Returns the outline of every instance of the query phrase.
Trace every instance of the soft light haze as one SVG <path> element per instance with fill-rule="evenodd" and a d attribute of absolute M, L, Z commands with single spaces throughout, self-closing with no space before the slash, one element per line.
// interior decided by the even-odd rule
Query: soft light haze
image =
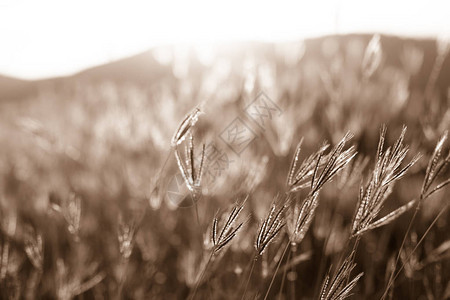
<path fill-rule="evenodd" d="M 21 78 L 32 79 L 71 74 L 87 67 L 144 51 L 153 46 L 178 43 L 199 44 L 228 41 L 251 40 L 273 41 L 292 40 L 326 34 L 360 32 L 378 32 L 414 36 L 433 36 L 450 34 L 449 6 L 447 1 L 376 1 L 340 0 L 298 1 L 275 1 L 269 4 L 258 1 L 241 1 L 233 0 L 215 3 L 211 1 L 113 1 L 109 0 L 89 1 L 85 0 L 69 1 L 45 0 L 41 1 L 21 0 L 0 0 L 0 73 Z"/>

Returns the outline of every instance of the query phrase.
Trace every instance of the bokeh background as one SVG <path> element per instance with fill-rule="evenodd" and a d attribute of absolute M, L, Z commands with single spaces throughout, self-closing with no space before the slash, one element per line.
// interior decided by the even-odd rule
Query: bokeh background
<path fill-rule="evenodd" d="M 197 296 L 206 299 L 226 299 L 243 278 L 251 254 L 257 227 L 273 199 L 284 192 L 287 172 L 297 143 L 304 137 L 302 158 L 312 153 L 326 140 L 335 145 L 348 130 L 355 135 L 351 142 L 358 148 L 358 162 L 368 159 L 366 169 L 353 178 L 344 171 L 324 189 L 316 216 L 305 240 L 298 248 L 298 261 L 289 273 L 282 297 L 314 298 L 330 264 L 336 263 L 348 237 L 348 227 L 354 213 L 360 181 L 372 169 L 381 123 L 388 125 L 388 140 L 391 145 L 405 124 L 408 128 L 405 141 L 411 148 L 408 158 L 419 152 L 424 156 L 397 185 L 383 212 L 389 212 L 419 195 L 428 160 L 440 136 L 450 128 L 450 41 L 445 35 L 445 22 L 413 33 L 424 22 L 412 23 L 413 13 L 409 15 L 392 3 L 392 12 L 377 25 L 357 25 L 365 10 L 349 11 L 350 3 L 328 2 L 334 8 L 322 15 L 319 7 L 310 8 L 320 21 L 326 16 L 334 16 L 330 25 L 306 30 L 302 22 L 286 21 L 281 28 L 273 24 L 290 10 L 279 3 L 272 19 L 267 8 L 254 20 L 266 20 L 274 35 L 258 37 L 261 28 L 245 27 L 251 20 L 235 4 L 225 19 L 246 34 L 237 38 L 231 30 L 222 41 L 219 25 L 210 25 L 217 32 L 203 31 L 210 23 L 198 22 L 184 30 L 194 34 L 185 41 L 177 39 L 175 33 L 183 33 L 184 20 L 196 18 L 190 5 L 183 13 L 183 6 L 162 9 L 178 13 L 151 25 L 137 22 L 141 39 L 133 35 L 129 46 L 111 46 L 112 56 L 105 57 L 100 30 L 89 35 L 90 28 L 103 28 L 110 39 L 116 31 L 118 41 L 127 34 L 129 18 L 113 18 L 123 6 L 112 4 L 114 15 L 108 12 L 109 4 L 95 4 L 93 10 L 109 15 L 102 27 L 94 26 L 103 18 L 89 16 L 89 5 L 78 7 L 80 30 L 75 25 L 70 32 L 14 47 L 7 45 L 0 56 L 5 75 L 0 76 L 0 186 L 1 244 L 0 293 L 2 298 L 93 299 L 184 299 L 193 288 L 204 254 L 203 239 L 208 240 L 208 227 L 218 210 L 225 211 L 237 200 L 249 196 L 244 212 L 250 215 L 245 229 L 214 267 L 205 287 L 199 289 Z M 449 230 L 448 210 L 440 218 L 410 260 L 404 260 L 405 268 L 394 289 L 393 299 L 445 299 L 450 297 Z M 393 223 L 365 234 L 356 257 L 357 270 L 366 272 L 355 289 L 355 299 L 379 299 L 412 214 L 406 214 Z M 170 143 L 173 134 L 186 114 L 201 103 L 203 112 L 193 131 L 197 151 L 205 142 L 207 151 L 201 198 L 198 205 L 202 227 L 197 225 L 189 194 L 179 172 Z M 434 195 L 422 208 L 407 241 L 405 258 L 450 197 L 448 189 Z M 45 13 L 29 18 L 29 12 L 0 22 L 13 45 L 21 31 L 33 36 L 33 26 L 48 33 L 59 24 L 45 21 Z M 264 296 L 283 239 L 278 238 L 256 270 L 249 289 Z M 250 139 L 241 150 L 230 146 L 228 133 L 237 119 L 246 126 Z M 247 111 L 261 97 L 274 108 L 273 115 L 265 114 L 263 125 Z M 442 20 L 437 4 L 413 2 L 411 11 Z M 0 4 L 1 14 L 26 8 L 27 0 L 17 4 L 7 1 Z M 73 63 L 77 47 L 64 45 L 68 40 L 77 42 L 84 53 L 99 52 L 91 57 L 80 55 L 78 63 Z M 281 278 L 277 277 L 271 297 L 278 295 Z M 40 43 L 55 49 L 59 53 L 50 55 Z M 243 11 L 249 6 L 258 15 L 258 6 L 243 5 Z M 21 26 L 10 29 L 16 20 L 20 16 Z M 204 43 L 204 37 L 210 37 L 215 43 Z M 43 8 L 62 5 L 51 2 Z M 122 240 L 128 235 L 132 237 L 128 244 Z M 314 27 L 314 18 L 309 16 L 310 27 Z M 397 27 L 404 20 L 408 26 Z M 24 47 L 22 55 L 14 52 Z M 85 7 L 88 13 L 83 26 Z"/>

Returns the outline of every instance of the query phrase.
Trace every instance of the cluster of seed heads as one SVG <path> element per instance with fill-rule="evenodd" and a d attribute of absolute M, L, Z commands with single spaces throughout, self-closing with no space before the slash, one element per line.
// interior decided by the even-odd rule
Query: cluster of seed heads
<path fill-rule="evenodd" d="M 353 261 L 354 255 L 354 250 L 344 261 L 336 272 L 334 276 L 330 279 L 330 274 L 327 275 L 323 283 L 320 295 L 320 300 L 342 300 L 347 298 L 351 296 L 351 292 L 354 287 L 359 279 L 363 276 L 363 273 L 360 273 L 349 282 L 349 279 L 352 271 L 356 265 Z"/>
<path fill-rule="evenodd" d="M 372 223 L 371 228 L 375 228 L 390 223 L 412 207 L 416 206 L 416 210 L 410 222 L 411 225 L 418 211 L 421 202 L 450 183 L 450 177 L 439 183 L 435 184 L 436 179 L 445 171 L 450 161 L 450 150 L 445 158 L 442 158 L 442 153 L 444 145 L 448 137 L 448 131 L 446 131 L 439 140 L 430 158 L 427 168 L 419 199 L 413 199 L 401 207 L 390 213 L 386 216 Z M 392 284 L 394 279 L 394 272 L 396 264 L 395 263 L 388 285 L 387 291 Z M 404 265 L 411 265 L 412 261 L 411 257 L 412 253 L 408 257 L 409 263 L 404 262 Z M 400 256 L 404 255 L 402 247 L 399 252 Z M 446 207 L 444 207 L 440 214 L 444 211 Z M 405 238 L 409 232 L 409 228 L 405 236 Z M 404 240 L 402 244 L 403 245 L 406 240 Z M 416 247 L 419 245 L 417 242 Z M 384 297 L 386 295 L 386 291 Z"/>
<path fill-rule="evenodd" d="M 287 183 L 288 192 L 293 193 L 309 187 L 313 190 L 318 191 L 327 182 L 331 180 L 333 176 L 345 166 L 356 154 L 355 148 L 353 146 L 348 149 L 343 151 L 345 145 L 353 136 L 348 132 L 341 141 L 331 150 L 329 154 L 324 154 L 329 147 L 329 144 L 325 143 L 313 154 L 306 159 L 298 166 L 303 139 L 301 140 L 296 149 L 288 174 Z"/>
<path fill-rule="evenodd" d="M 257 237 L 255 243 L 255 249 L 260 257 L 269 245 L 274 239 L 285 225 L 284 218 L 284 212 L 286 208 L 286 203 L 282 203 L 277 205 L 277 203 L 273 203 L 270 210 L 268 214 L 262 223 L 259 228 Z"/>
<path fill-rule="evenodd" d="M 199 165 L 195 166 L 194 146 L 193 137 L 192 135 L 189 135 L 189 143 L 185 147 L 185 159 L 183 160 L 182 156 L 177 146 L 175 152 L 177 163 L 187 187 L 193 193 L 197 193 L 201 186 L 201 182 L 203 170 L 204 161 L 205 153 L 205 144 L 203 144 L 201 156 Z"/>
<path fill-rule="evenodd" d="M 345 144 L 354 136 L 348 132 L 343 138 L 331 151 L 324 159 L 325 163 L 323 168 L 319 174 L 320 166 L 320 162 L 324 153 L 319 154 L 317 160 L 316 166 L 313 173 L 311 181 L 311 194 L 318 192 L 324 185 L 326 183 L 332 180 L 332 179 L 346 164 L 352 160 L 356 153 L 354 146 L 352 146 L 348 149 L 344 151 Z"/>
<path fill-rule="evenodd" d="M 401 168 L 403 162 L 409 149 L 408 146 L 403 145 L 404 138 L 406 131 L 406 127 L 404 127 L 399 137 L 393 146 L 384 151 L 384 144 L 387 127 L 383 126 L 381 130 L 374 169 L 368 182 L 365 187 L 361 186 L 360 189 L 357 207 L 352 225 L 352 235 L 359 235 L 368 230 L 376 228 L 389 222 L 411 207 L 411 204 L 398 210 L 382 219 L 375 222 L 372 221 L 377 217 L 387 198 L 392 191 L 394 184 L 405 175 L 409 168 L 417 162 L 421 155 L 416 155 L 407 165 Z"/>
<path fill-rule="evenodd" d="M 292 193 L 308 187 L 310 184 L 312 176 L 318 161 L 318 157 L 322 155 L 328 149 L 329 145 L 325 143 L 317 152 L 313 154 L 303 161 L 299 167 L 298 165 L 300 152 L 303 141 L 303 137 L 297 147 L 293 159 L 291 163 L 290 169 L 287 181 L 287 187 L 289 192 Z M 324 161 L 318 163 L 323 167 Z"/>
<path fill-rule="evenodd" d="M 423 199 L 428 197 L 432 194 L 441 189 L 445 186 L 450 183 L 450 178 L 438 184 L 433 188 L 431 188 L 435 182 L 438 176 L 444 172 L 450 162 L 450 150 L 446 157 L 442 159 L 442 153 L 444 145 L 448 138 L 448 130 L 442 136 L 438 142 L 430 159 L 426 171 L 425 179 L 424 180 L 421 191 L 421 198 Z"/>
<path fill-rule="evenodd" d="M 349 163 L 356 154 L 356 152 L 353 146 L 344 151 L 345 144 L 352 136 L 348 132 L 344 137 L 326 156 L 324 152 L 328 146 L 323 146 L 314 154 L 310 156 L 307 160 L 303 162 L 299 169 L 296 171 L 297 162 L 300 151 L 300 146 L 297 148 L 289 174 L 288 179 L 289 194 L 299 190 L 296 186 L 305 186 L 296 184 L 300 182 L 306 178 L 310 178 L 310 191 L 307 197 L 302 201 L 295 201 L 293 207 L 290 211 L 286 219 L 290 242 L 294 246 L 298 244 L 302 241 L 308 230 L 314 217 L 318 202 L 319 191 L 321 190 L 325 183 L 331 181 L 334 176 Z"/>
<path fill-rule="evenodd" d="M 235 225 L 237 219 L 239 215 L 243 209 L 245 202 L 240 203 L 242 204 L 236 204 L 231 211 L 222 229 L 218 233 L 219 219 L 216 217 L 214 218 L 211 232 L 212 232 L 211 238 L 213 245 L 213 253 L 217 253 L 227 245 L 236 235 L 243 225 L 243 221 Z"/>
<path fill-rule="evenodd" d="M 448 137 L 448 132 L 446 131 L 439 140 L 429 161 L 421 190 L 420 198 L 412 200 L 383 217 L 370 223 L 363 223 L 363 221 L 356 221 L 356 217 L 354 218 L 353 227 L 353 234 L 356 235 L 362 234 L 368 230 L 374 229 L 390 223 L 423 200 L 440 190 L 450 183 L 450 178 L 440 183 L 435 184 L 437 177 L 445 171 L 450 161 L 450 150 L 445 158 L 442 158 L 442 151 L 445 143 Z M 374 218 L 378 213 L 379 207 L 371 217 L 369 211 L 363 212 L 365 206 L 367 210 L 374 205 L 372 200 L 368 207 L 364 202 L 359 201 L 358 208 L 356 214 L 357 217 L 365 216 L 366 222 Z M 406 171 L 410 167 L 418 160 L 419 156 L 416 156 L 407 166 L 402 169 L 393 180 L 388 181 L 389 184 L 393 184 L 393 182 L 401 177 Z M 360 199 L 367 198 L 367 190 L 369 187 L 373 189 L 373 185 L 369 183 L 365 194 L 361 186 Z M 385 129 L 383 127 L 381 135 L 380 142 L 384 141 Z M 384 200 L 390 192 L 389 188 L 384 196 Z M 405 127 L 399 139 L 403 139 Z M 376 194 L 376 191 L 372 191 L 372 195 Z M 385 201 L 381 200 L 382 203 L 377 205 L 382 205 Z M 356 222 L 362 222 L 359 224 Z M 358 231 L 358 225 L 360 229 Z"/>
<path fill-rule="evenodd" d="M 313 193 L 306 197 L 302 202 L 298 201 L 295 202 L 293 209 L 290 210 L 286 217 L 287 222 L 287 230 L 289 234 L 289 239 L 292 245 L 295 246 L 301 242 L 305 236 L 309 228 L 315 214 L 316 209 L 318 204 L 318 197 L 319 193 Z"/>

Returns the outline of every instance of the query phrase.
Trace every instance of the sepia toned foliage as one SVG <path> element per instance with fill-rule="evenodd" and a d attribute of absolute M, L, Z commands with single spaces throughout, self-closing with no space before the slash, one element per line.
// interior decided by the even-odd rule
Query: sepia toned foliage
<path fill-rule="evenodd" d="M 174 60 L 161 64 L 152 50 L 144 57 L 153 63 L 154 80 L 139 85 L 126 73 L 127 81 L 78 77 L 42 88 L 27 99 L 0 102 L 0 299 L 9 299 L 407 299 L 445 299 L 449 294 L 449 155 L 448 134 L 450 110 L 447 77 L 449 42 L 443 38 L 430 49 L 410 39 L 399 47 L 392 36 L 365 36 L 327 37 L 311 41 L 273 45 L 253 43 L 220 49 L 207 65 L 194 53 L 168 49 Z"/>

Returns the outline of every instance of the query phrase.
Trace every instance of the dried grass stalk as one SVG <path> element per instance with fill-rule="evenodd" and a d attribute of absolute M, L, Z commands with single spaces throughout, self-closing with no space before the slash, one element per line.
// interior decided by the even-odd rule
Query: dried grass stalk
<path fill-rule="evenodd" d="M 196 167 L 194 161 L 195 161 L 193 136 L 190 134 L 188 145 L 185 146 L 185 157 L 184 162 L 180 151 L 176 147 L 175 154 L 178 166 L 187 186 L 190 191 L 194 193 L 198 192 L 201 186 L 201 182 L 204 164 L 205 150 L 205 144 L 203 144 L 201 158 L 198 167 Z"/>
<path fill-rule="evenodd" d="M 213 221 L 211 233 L 211 238 L 213 245 L 213 253 L 217 253 L 227 245 L 229 244 L 232 239 L 236 236 L 238 232 L 243 226 L 244 222 L 241 222 L 234 226 L 239 215 L 243 209 L 245 201 L 240 204 L 236 204 L 232 209 L 228 216 L 228 217 L 224 225 L 220 231 L 218 231 L 219 224 L 219 220 L 216 216 Z"/>
<path fill-rule="evenodd" d="M 305 236 L 309 228 L 315 214 L 316 209 L 318 205 L 318 197 L 319 193 L 315 193 L 310 195 L 302 202 L 296 201 L 293 208 L 286 217 L 287 230 L 289 234 L 289 239 L 292 246 L 295 246 L 301 242 Z"/>
<path fill-rule="evenodd" d="M 274 239 L 285 225 L 284 218 L 283 214 L 286 208 L 286 203 L 279 204 L 273 203 L 269 212 L 259 228 L 257 238 L 255 242 L 255 248 L 259 256 L 261 256 L 268 246 Z"/>
<path fill-rule="evenodd" d="M 187 114 L 183 120 L 180 123 L 177 129 L 172 138 L 171 143 L 171 147 L 175 147 L 182 143 L 187 135 L 191 130 L 193 126 L 197 123 L 198 119 L 202 112 L 201 111 L 199 107 L 195 107 L 191 112 Z"/>
<path fill-rule="evenodd" d="M 348 281 L 350 277 L 352 271 L 356 265 L 353 261 L 354 255 L 354 250 L 344 261 L 335 274 L 331 279 L 329 273 L 328 273 L 323 283 L 320 294 L 320 300 L 340 300 L 345 299 L 351 296 L 351 291 L 355 286 L 357 282 L 363 275 L 363 273 L 360 273 L 354 278 L 349 282 Z"/>
<path fill-rule="evenodd" d="M 438 142 L 429 161 L 421 191 L 421 199 L 424 199 L 428 197 L 432 194 L 441 189 L 450 183 L 450 178 L 438 184 L 432 189 L 430 188 L 436 180 L 439 175 L 443 173 L 446 169 L 450 161 L 450 151 L 444 159 L 442 159 L 442 152 L 444 145 L 447 140 L 448 136 L 448 132 L 446 130 Z"/>
<path fill-rule="evenodd" d="M 351 139 L 352 135 L 348 132 L 339 143 L 331 150 L 329 154 L 325 155 L 323 153 L 328 146 L 321 147 L 318 152 L 306 160 L 299 169 L 297 173 L 299 176 L 294 176 L 300 150 L 300 143 L 295 154 L 288 178 L 288 184 L 293 184 L 293 188 L 289 189 L 290 194 L 298 190 L 296 186 L 298 177 L 302 180 L 306 178 L 310 178 L 310 191 L 307 197 L 302 202 L 296 201 L 292 209 L 286 218 L 290 242 L 294 246 L 300 243 L 306 235 L 316 211 L 318 204 L 318 200 L 319 192 L 326 183 L 332 180 L 333 177 L 349 163 L 356 154 L 355 148 L 353 146 L 344 151 L 345 143 Z"/>
<path fill-rule="evenodd" d="M 410 202 L 377 221 L 372 222 L 378 215 L 386 200 L 392 191 L 394 184 L 405 175 L 409 168 L 417 162 L 420 156 L 416 155 L 407 165 L 400 169 L 400 167 L 406 156 L 409 150 L 408 146 L 404 146 L 403 143 L 406 131 L 406 127 L 404 127 L 399 137 L 392 147 L 388 147 L 386 151 L 383 151 L 386 132 L 386 126 L 382 126 L 380 134 L 380 138 L 377 150 L 375 165 L 374 169 L 368 182 L 365 187 L 361 186 L 356 209 L 352 224 L 352 235 L 359 235 L 370 229 L 376 228 L 389 223 L 414 206 L 414 202 Z"/>

